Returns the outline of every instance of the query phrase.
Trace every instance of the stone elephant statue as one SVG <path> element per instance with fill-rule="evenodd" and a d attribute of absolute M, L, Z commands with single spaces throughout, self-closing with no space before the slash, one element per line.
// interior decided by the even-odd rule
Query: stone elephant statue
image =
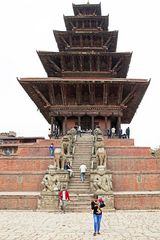
<path fill-rule="evenodd" d="M 99 147 L 96 152 L 96 154 L 97 166 L 104 166 L 106 169 L 107 165 L 107 155 L 106 151 L 104 147 Z"/>

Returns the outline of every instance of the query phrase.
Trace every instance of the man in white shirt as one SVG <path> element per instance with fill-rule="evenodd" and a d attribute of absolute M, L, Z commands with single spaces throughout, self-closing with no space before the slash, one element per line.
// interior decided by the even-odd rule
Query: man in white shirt
<path fill-rule="evenodd" d="M 80 178 L 82 182 L 85 180 L 85 174 L 87 170 L 87 168 L 85 164 L 81 164 L 80 167 Z"/>
<path fill-rule="evenodd" d="M 79 125 L 77 129 L 77 136 L 78 134 L 81 138 L 81 126 Z"/>

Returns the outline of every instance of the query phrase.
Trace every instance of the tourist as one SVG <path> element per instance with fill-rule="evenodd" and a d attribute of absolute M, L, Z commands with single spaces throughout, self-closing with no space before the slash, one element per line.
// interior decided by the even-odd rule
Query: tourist
<path fill-rule="evenodd" d="M 78 134 L 81 138 L 81 126 L 79 125 L 77 129 L 77 136 Z"/>
<path fill-rule="evenodd" d="M 55 138 L 58 139 L 59 135 L 59 129 L 57 125 L 55 127 Z"/>
<path fill-rule="evenodd" d="M 129 140 L 130 136 L 130 129 L 131 128 L 127 127 L 126 132 L 126 138 L 128 138 Z"/>
<path fill-rule="evenodd" d="M 105 206 L 104 202 L 102 198 L 98 199 L 98 195 L 95 194 L 93 197 L 93 200 L 91 202 L 91 208 L 93 211 L 93 215 L 94 231 L 93 236 L 96 236 L 96 234 L 100 234 L 100 226 L 102 218 L 102 210 L 101 208 Z"/>
<path fill-rule="evenodd" d="M 64 170 L 67 171 L 68 171 L 68 165 L 66 160 L 64 163 Z"/>
<path fill-rule="evenodd" d="M 84 182 L 85 178 L 85 173 L 86 175 L 87 168 L 85 164 L 81 164 L 80 167 L 80 176 L 81 182 Z"/>
<path fill-rule="evenodd" d="M 119 129 L 118 136 L 121 140 L 123 133 L 123 131 L 120 127 Z"/>
<path fill-rule="evenodd" d="M 110 138 L 111 138 L 111 129 L 109 127 L 107 130 L 107 137 Z"/>
<path fill-rule="evenodd" d="M 70 198 L 69 193 L 66 188 L 67 187 L 63 186 L 62 189 L 59 194 L 60 206 L 61 209 L 64 214 L 66 210 L 66 207 L 69 200 L 70 202 Z"/>
<path fill-rule="evenodd" d="M 50 155 L 53 159 L 54 157 L 54 155 L 55 147 L 53 143 L 52 142 L 49 148 Z"/>
<path fill-rule="evenodd" d="M 115 127 L 112 127 L 111 130 L 111 137 L 114 138 L 115 136 L 116 131 Z"/>
<path fill-rule="evenodd" d="M 65 163 L 65 165 L 64 169 L 68 172 L 69 172 L 69 177 L 72 177 L 73 176 L 73 172 L 72 168 L 70 164 L 70 162 L 66 162 L 68 163 Z"/>

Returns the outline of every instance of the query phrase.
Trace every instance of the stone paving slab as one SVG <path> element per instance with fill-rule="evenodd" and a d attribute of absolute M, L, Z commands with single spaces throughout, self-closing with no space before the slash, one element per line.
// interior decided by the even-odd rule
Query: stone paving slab
<path fill-rule="evenodd" d="M 0 210 L 0 240 L 90 240 L 94 239 L 99 240 L 160 240 L 160 211 L 118 211 L 103 213 L 101 228 L 101 235 L 93 237 L 93 224 L 92 213 L 68 213 L 64 214 L 60 213 L 32 211 L 8 211 Z"/>

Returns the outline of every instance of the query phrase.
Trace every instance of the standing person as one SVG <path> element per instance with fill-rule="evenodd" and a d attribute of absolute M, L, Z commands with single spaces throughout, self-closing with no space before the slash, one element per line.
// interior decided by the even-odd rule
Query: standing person
<path fill-rule="evenodd" d="M 70 198 L 69 193 L 66 188 L 67 187 L 63 186 L 62 189 L 59 194 L 60 206 L 60 207 L 64 214 L 66 210 L 66 207 L 69 200 L 70 202 Z"/>
<path fill-rule="evenodd" d="M 121 140 L 123 133 L 123 131 L 120 127 L 119 130 L 118 135 Z"/>
<path fill-rule="evenodd" d="M 98 195 L 95 194 L 93 197 L 93 200 L 91 202 L 91 208 L 93 211 L 93 217 L 94 227 L 94 231 L 93 236 L 96 236 L 96 234 L 100 234 L 100 226 L 102 218 L 102 210 L 101 208 L 105 206 L 104 202 L 102 198 L 98 199 Z"/>
<path fill-rule="evenodd" d="M 77 136 L 78 134 L 81 138 L 81 126 L 79 125 L 77 129 Z"/>
<path fill-rule="evenodd" d="M 112 127 L 111 130 L 111 138 L 114 138 L 115 136 L 116 131 L 115 127 Z"/>
<path fill-rule="evenodd" d="M 131 128 L 127 127 L 126 132 L 126 138 L 128 138 L 129 140 L 130 136 L 130 129 Z"/>
<path fill-rule="evenodd" d="M 59 129 L 57 125 L 55 127 L 55 138 L 58 139 L 59 135 Z"/>
<path fill-rule="evenodd" d="M 111 138 L 111 129 L 109 127 L 107 130 L 107 137 L 110 138 Z"/>
<path fill-rule="evenodd" d="M 55 147 L 53 143 L 51 143 L 51 145 L 49 147 L 50 156 L 54 158 L 54 155 Z"/>
<path fill-rule="evenodd" d="M 72 168 L 70 164 L 70 162 L 66 162 L 68 163 L 65 163 L 65 165 L 64 169 L 68 172 L 69 172 L 69 177 L 73 177 L 73 172 Z"/>
<path fill-rule="evenodd" d="M 81 164 L 80 167 L 80 178 L 83 183 L 85 179 L 85 174 L 87 170 L 87 168 L 85 164 Z"/>
<path fill-rule="evenodd" d="M 74 173 L 73 175 L 72 165 L 71 167 L 70 162 L 68 162 L 67 165 L 67 169 L 69 173 L 69 176 L 72 177 L 73 177 Z"/>

